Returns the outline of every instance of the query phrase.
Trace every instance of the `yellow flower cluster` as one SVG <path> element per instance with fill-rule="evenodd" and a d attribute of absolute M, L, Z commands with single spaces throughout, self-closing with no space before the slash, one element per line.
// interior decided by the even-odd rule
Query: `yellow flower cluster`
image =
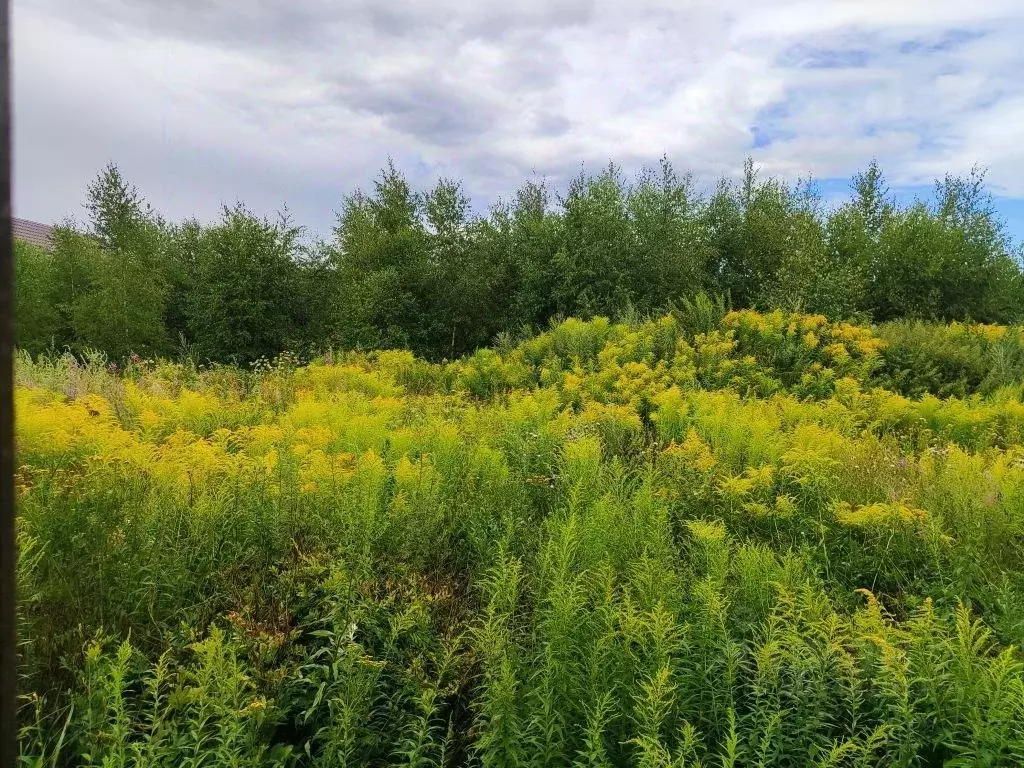
<path fill-rule="evenodd" d="M 402 352 L 382 352 L 275 372 L 255 381 L 232 381 L 222 369 L 183 385 L 176 370 L 158 367 L 150 374 L 116 381 L 104 391 L 73 395 L 39 386 L 20 386 L 17 393 L 17 439 L 23 469 L 18 476 L 19 494 L 28 495 L 42 481 L 70 489 L 143 481 L 187 499 L 254 488 L 271 496 L 337 498 L 360 487 L 367 516 L 379 515 L 371 488 L 391 488 L 391 514 L 430 508 L 445 473 L 471 455 L 479 471 L 502 477 L 510 471 L 504 457 L 535 450 L 584 480 L 601 458 L 653 456 L 658 498 L 670 504 L 698 503 L 742 525 L 773 524 L 812 515 L 845 529 L 919 524 L 938 501 L 903 495 L 912 478 L 928 477 L 945 488 L 955 464 L 965 476 L 985 478 L 971 492 L 995 509 L 1003 497 L 1024 494 L 1024 404 L 1018 396 L 966 399 L 926 397 L 913 399 L 869 386 L 861 367 L 883 346 L 870 329 L 817 316 L 746 311 L 728 313 L 717 330 L 688 337 L 671 316 L 633 326 L 573 319 L 507 353 L 484 351 L 456 364 L 430 365 Z M 902 460 L 875 467 L 869 484 L 860 477 L 866 435 L 894 441 Z M 530 473 L 530 483 L 553 487 L 554 469 Z M 1002 334 L 991 326 L 961 326 L 954 333 Z"/>
<path fill-rule="evenodd" d="M 840 502 L 834 505 L 834 510 L 837 521 L 843 525 L 860 528 L 888 527 L 894 524 L 903 525 L 913 525 L 926 519 L 928 515 L 924 510 L 897 502 L 887 503 L 874 503 L 853 508 L 848 502 Z"/>

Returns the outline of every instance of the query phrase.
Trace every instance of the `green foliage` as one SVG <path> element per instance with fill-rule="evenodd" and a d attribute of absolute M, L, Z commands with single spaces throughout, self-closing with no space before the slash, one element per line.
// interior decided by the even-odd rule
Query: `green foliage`
<path fill-rule="evenodd" d="M 53 347 L 57 342 L 60 319 L 54 288 L 57 279 L 56 266 L 51 255 L 41 248 L 21 241 L 15 241 L 14 247 L 15 285 L 15 342 L 18 348 L 37 354 Z"/>
<path fill-rule="evenodd" d="M 684 297 L 681 301 L 679 306 L 672 306 L 672 314 L 679 322 L 684 333 L 692 340 L 698 335 L 704 335 L 709 334 L 717 330 L 727 312 L 727 307 L 725 298 L 719 294 L 713 297 L 702 291 L 692 298 Z"/>
<path fill-rule="evenodd" d="M 296 260 L 299 230 L 284 220 L 275 224 L 255 216 L 241 206 L 223 209 L 222 223 L 205 231 L 197 242 L 190 266 L 190 287 L 184 312 L 189 337 L 196 340 L 197 351 L 201 359 L 250 363 L 262 357 L 271 357 L 286 349 L 300 349 L 303 341 L 302 331 L 308 320 L 310 305 L 303 301 L 305 285 L 300 266 Z"/>
<path fill-rule="evenodd" d="M 371 197 L 358 192 L 346 199 L 337 221 L 335 258 L 344 290 L 337 299 L 342 340 L 346 346 L 377 348 L 406 347 L 412 345 L 411 326 L 418 313 L 419 289 L 425 267 L 425 229 L 421 218 L 422 204 L 398 170 L 390 163 L 375 184 L 375 194 Z"/>
<path fill-rule="evenodd" d="M 978 175 L 940 182 L 933 204 L 895 205 L 876 164 L 855 178 L 853 199 L 827 211 L 810 186 L 760 178 L 749 161 L 740 184 L 723 183 L 705 199 L 667 163 L 628 182 L 614 166 L 592 176 L 581 173 L 560 198 L 535 182 L 479 215 L 458 183 L 445 179 L 421 194 L 389 163 L 371 192 L 346 198 L 332 243 L 305 244 L 286 217 L 275 224 L 235 205 L 214 225 L 163 222 L 111 166 L 88 188 L 89 231 L 58 227 L 51 252 L 17 246 L 18 442 L 21 746 L 24 765 L 816 766 L 1018 765 L 1024 757 L 1024 341 L 1019 321 L 1022 276 Z"/>
<path fill-rule="evenodd" d="M 995 326 L 953 324 L 948 326 L 916 321 L 899 321 L 881 325 L 879 335 L 885 342 L 882 365 L 876 378 L 881 385 L 909 396 L 918 397 L 925 394 L 963 397 L 978 392 L 990 394 L 1024 379 L 1024 341 L 1019 327 L 1004 328 Z"/>
<path fill-rule="evenodd" d="M 328 350 L 409 349 L 427 360 L 454 360 L 503 339 L 521 339 L 566 317 L 607 317 L 631 323 L 689 306 L 701 295 L 728 297 L 729 307 L 821 314 L 833 320 L 1012 323 L 1020 321 L 1024 295 L 1020 256 L 1005 234 L 979 171 L 937 182 L 933 201 L 897 206 L 876 163 L 854 177 L 849 201 L 826 207 L 810 181 L 793 184 L 760 175 L 748 159 L 739 181 L 722 180 L 710 195 L 701 195 L 694 180 L 664 160 L 629 180 L 616 165 L 574 177 L 561 195 L 532 180 L 485 212 L 476 210 L 461 183 L 447 178 L 420 192 L 390 161 L 369 190 L 344 197 L 331 241 L 308 243 L 286 217 L 274 224 L 235 205 L 214 224 L 163 221 L 111 165 L 87 189 L 88 230 L 60 227 L 49 257 L 25 250 L 18 271 L 23 304 L 18 335 L 26 349 L 100 350 L 118 364 L 131 355 L 185 355 L 197 362 L 248 362 L 286 352 L 313 355 Z"/>
<path fill-rule="evenodd" d="M 26 765 L 741 766 L 1014 765 L 1024 760 L 1024 409 L 1013 327 L 892 323 L 879 330 L 815 315 L 725 309 L 724 301 L 697 296 L 670 315 L 633 324 L 571 318 L 526 341 L 438 365 L 404 352 L 351 353 L 300 365 L 286 356 L 248 368 L 139 360 L 119 371 L 69 355 L 18 358 L 21 756 Z M 877 385 L 888 375 L 909 389 L 946 382 L 956 391 L 910 398 Z M 936 372 L 894 376 L 892 349 L 931 362 Z M 249 218 L 237 223 L 243 234 L 281 231 Z"/>
<path fill-rule="evenodd" d="M 96 245 L 90 269 L 89 289 L 75 299 L 72 309 L 72 321 L 77 346 L 102 350 L 113 358 L 122 359 L 133 353 L 141 355 L 159 354 L 167 351 L 168 340 L 164 320 L 167 285 L 163 256 L 164 244 L 163 225 L 133 188 L 124 181 L 115 167 L 111 165 L 101 172 L 89 188 L 86 207 L 90 216 L 90 234 Z"/>

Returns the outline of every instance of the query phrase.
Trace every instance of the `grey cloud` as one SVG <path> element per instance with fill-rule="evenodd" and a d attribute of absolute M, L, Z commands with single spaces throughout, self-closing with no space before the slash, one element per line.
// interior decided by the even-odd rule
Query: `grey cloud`
<path fill-rule="evenodd" d="M 150 37 L 180 37 L 248 48 L 303 51 L 318 50 L 342 39 L 391 43 L 424 34 L 429 38 L 507 40 L 524 31 L 533 33 L 585 24 L 592 16 L 593 0 L 573 0 L 493 5 L 471 2 L 422 2 L 418 0 L 402 0 L 383 3 L 343 0 L 252 0 L 242 3 L 235 0 L 23 0 L 18 4 L 58 16 L 102 37 L 132 34 Z"/>
<path fill-rule="evenodd" d="M 328 3 L 320 7 L 313 3 L 295 3 L 279 0 L 248 0 L 243 4 L 227 0 L 62 0 L 25 0 L 24 5 L 64 20 L 100 37 L 113 38 L 126 35 L 148 37 L 181 37 L 196 41 L 215 42 L 227 46 L 255 47 L 279 50 L 321 44 L 329 38 L 330 22 L 325 23 L 324 9 Z"/>
<path fill-rule="evenodd" d="M 540 114 L 536 122 L 537 129 L 540 134 L 547 137 L 555 137 L 560 136 L 566 133 L 572 125 L 570 120 L 561 115 L 555 114 Z"/>
<path fill-rule="evenodd" d="M 491 6 L 487 12 L 470 19 L 465 26 L 465 32 L 473 36 L 493 40 L 505 40 L 523 31 L 535 34 L 553 29 L 584 26 L 594 18 L 595 9 L 592 0 L 570 0 L 566 2 L 537 3 L 531 8 L 512 3 Z"/>
<path fill-rule="evenodd" d="M 619 159 L 628 173 L 666 153 L 705 177 L 736 168 L 748 152 L 783 173 L 846 174 L 875 154 L 891 160 L 890 176 L 917 176 L 943 164 L 974 160 L 1006 166 L 1000 179 L 1024 178 L 1024 163 L 1012 142 L 981 122 L 985 114 L 1011 120 L 1024 91 L 1014 76 L 1024 57 L 1017 46 L 1024 10 L 1009 2 L 980 0 L 976 19 L 960 0 L 831 2 L 672 0 L 525 0 L 516 4 L 467 0 L 248 0 L 15 0 L 17 204 L 25 216 L 51 219 L 78 207 L 87 178 L 108 160 L 116 160 L 156 205 L 174 216 L 215 215 L 218 203 L 241 197 L 260 210 L 274 210 L 287 200 L 298 220 L 326 232 L 342 195 L 368 184 L 389 154 L 421 185 L 442 174 L 461 179 L 480 204 L 509 193 L 533 172 L 559 183 L 579 171 Z M 780 139 L 755 151 L 753 125 Z M 955 31 L 967 28 L 989 32 L 984 40 Z M 930 144 L 912 143 L 911 122 Z M 920 7 L 918 22 L 906 8 Z"/>
<path fill-rule="evenodd" d="M 406 87 L 398 88 L 389 86 L 352 89 L 349 102 L 354 107 L 380 116 L 390 125 L 400 132 L 425 138 L 438 147 L 447 147 L 472 139 L 490 128 L 496 116 L 482 105 L 464 98 L 453 88 L 430 82 L 421 82 L 416 85 L 405 83 Z"/>

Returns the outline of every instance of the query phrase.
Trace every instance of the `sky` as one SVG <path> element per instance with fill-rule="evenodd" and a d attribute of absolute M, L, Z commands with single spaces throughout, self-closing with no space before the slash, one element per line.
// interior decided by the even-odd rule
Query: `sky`
<path fill-rule="evenodd" d="M 761 172 L 794 180 L 812 176 L 830 196 L 844 193 L 851 175 L 876 158 L 900 200 L 928 194 L 935 178 L 984 166 L 997 207 L 1018 242 L 1024 233 L 1024 0 L 503 0 L 13 0 L 14 215 L 45 222 L 82 217 L 85 185 L 110 161 L 168 218 L 213 220 L 222 205 L 242 201 L 258 213 L 272 215 L 284 207 L 314 234 L 328 235 L 344 195 L 369 186 L 389 156 L 420 189 L 442 176 L 460 179 L 478 206 L 509 196 L 526 179 L 543 177 L 556 189 L 582 168 L 597 170 L 613 159 L 628 173 L 655 164 L 663 154 L 703 184 L 739 174 L 745 157 L 753 157 Z"/>

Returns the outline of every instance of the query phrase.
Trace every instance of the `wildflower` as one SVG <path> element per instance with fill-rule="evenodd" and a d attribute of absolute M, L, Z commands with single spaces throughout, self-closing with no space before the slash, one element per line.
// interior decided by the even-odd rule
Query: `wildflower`
<path fill-rule="evenodd" d="M 681 444 L 672 443 L 661 454 L 666 457 L 677 460 L 686 468 L 706 472 L 714 468 L 716 462 L 710 447 L 703 439 L 695 429 L 691 427 L 687 432 L 686 437 Z"/>
<path fill-rule="evenodd" d="M 752 488 L 760 490 L 769 488 L 773 485 L 775 471 L 773 465 L 765 465 L 758 468 L 749 467 L 743 475 L 753 483 Z"/>
<path fill-rule="evenodd" d="M 775 516 L 784 519 L 792 517 L 796 513 L 797 507 L 794 499 L 788 495 L 780 495 L 776 497 L 774 505 L 774 512 Z"/>
<path fill-rule="evenodd" d="M 145 430 L 152 430 L 157 428 L 161 421 L 160 417 L 156 412 L 148 408 L 139 413 L 139 423 Z"/>
<path fill-rule="evenodd" d="M 274 473 L 278 465 L 278 453 L 276 449 L 272 449 L 263 457 L 263 465 L 267 473 L 270 474 Z"/>
<path fill-rule="evenodd" d="M 724 524 L 718 521 L 694 520 L 686 522 L 686 527 L 694 540 L 705 543 L 720 543 L 725 541 L 727 537 L 727 532 Z"/>
<path fill-rule="evenodd" d="M 768 517 L 772 515 L 772 510 L 767 505 L 760 502 L 749 502 L 743 505 L 743 510 L 748 514 L 754 517 Z"/>
<path fill-rule="evenodd" d="M 743 498 L 753 490 L 755 483 L 754 479 L 736 476 L 730 476 L 721 479 L 718 485 L 719 491 L 726 500 L 733 501 L 737 501 Z"/>
<path fill-rule="evenodd" d="M 242 710 L 242 714 L 246 714 L 263 711 L 267 708 L 268 704 L 266 698 L 259 696 L 255 698 Z"/>
<path fill-rule="evenodd" d="M 906 505 L 900 502 L 878 503 L 861 506 L 855 509 L 847 502 L 841 502 L 834 505 L 833 509 L 837 521 L 846 526 L 862 528 L 869 528 L 890 525 L 894 523 L 907 525 L 917 523 L 927 518 L 927 514 L 924 510 Z"/>

